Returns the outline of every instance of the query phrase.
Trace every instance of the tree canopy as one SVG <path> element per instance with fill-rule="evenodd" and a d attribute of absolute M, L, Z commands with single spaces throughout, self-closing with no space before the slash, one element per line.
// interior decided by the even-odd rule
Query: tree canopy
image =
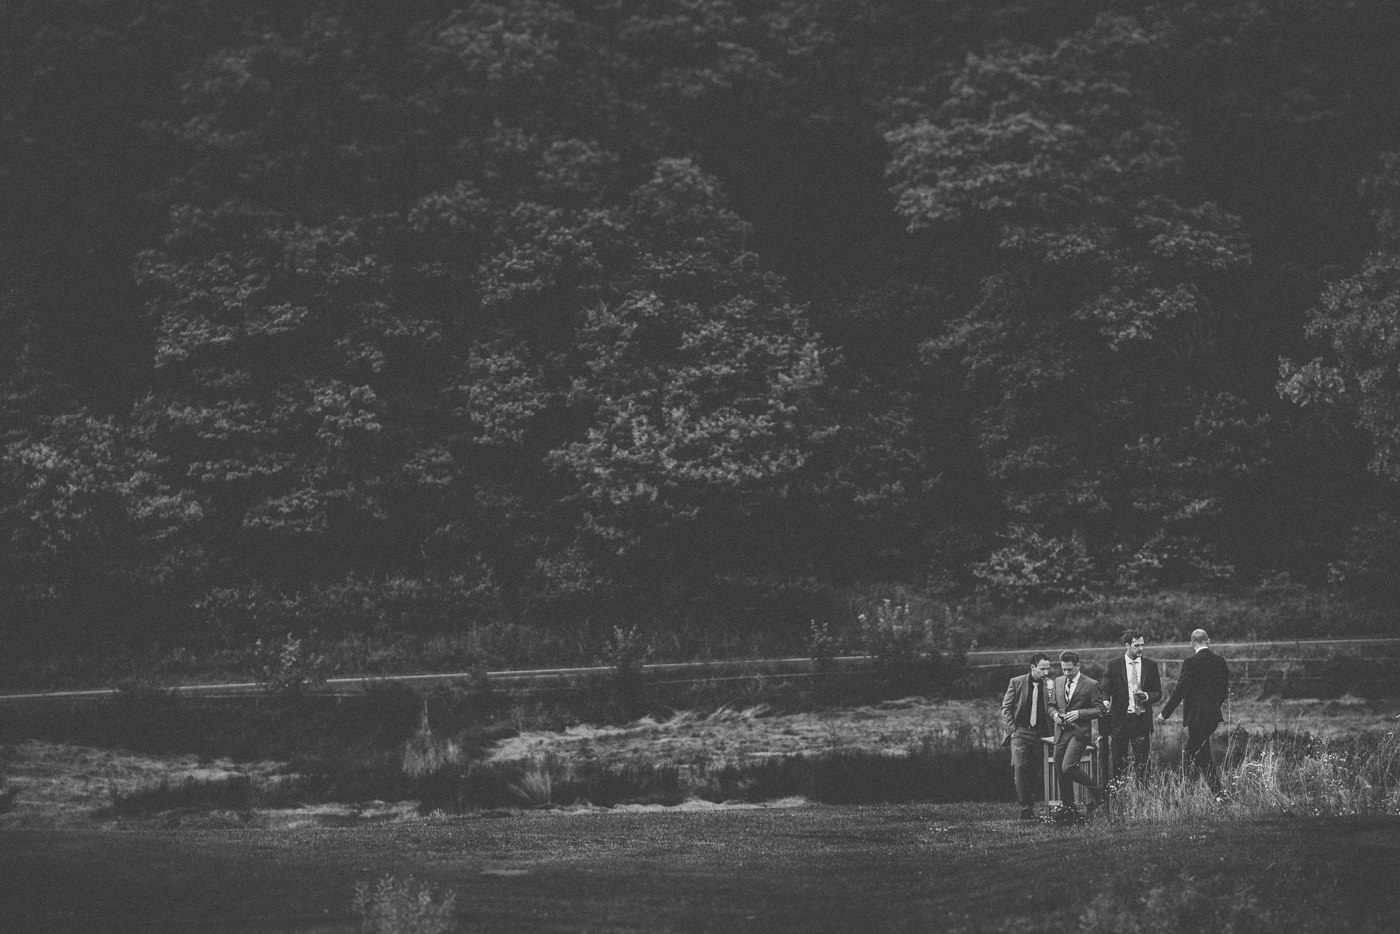
<path fill-rule="evenodd" d="M 352 629 L 365 620 L 426 633 L 482 619 L 579 628 L 667 616 L 771 626 L 806 620 L 828 590 L 890 580 L 954 596 L 1029 602 L 1184 585 L 1248 584 L 1268 575 L 1369 587 L 1399 568 L 1400 334 L 1400 67 L 1388 46 L 1400 13 L 1386 0 L 848 2 L 844 0 L 399 3 L 383 9 L 333 0 L 211 3 L 63 0 L 3 8 L 0 58 L 0 603 L 25 652 L 76 640 L 220 641 L 292 629 Z"/>

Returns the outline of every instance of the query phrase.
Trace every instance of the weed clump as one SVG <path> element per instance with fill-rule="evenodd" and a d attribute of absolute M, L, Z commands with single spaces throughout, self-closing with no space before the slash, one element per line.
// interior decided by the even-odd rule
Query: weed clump
<path fill-rule="evenodd" d="M 450 890 L 438 896 L 429 885 L 410 877 L 401 879 L 391 874 L 381 878 L 372 886 L 365 881 L 356 884 L 352 908 L 360 915 L 360 931 L 364 934 L 443 934 L 452 929 L 456 905 L 456 894 Z"/>

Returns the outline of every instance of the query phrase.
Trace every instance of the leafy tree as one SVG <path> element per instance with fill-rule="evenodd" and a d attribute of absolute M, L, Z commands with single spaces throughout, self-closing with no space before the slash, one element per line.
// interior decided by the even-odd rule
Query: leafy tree
<path fill-rule="evenodd" d="M 1381 171 L 1365 179 L 1362 187 L 1372 210 L 1380 241 L 1378 248 L 1365 257 L 1358 272 L 1330 283 L 1308 320 L 1307 336 L 1324 341 L 1330 353 L 1301 364 L 1286 360 L 1281 361 L 1279 391 L 1297 404 L 1328 403 L 1344 407 L 1373 443 L 1372 471 L 1393 480 L 1400 479 L 1400 367 L 1397 345 L 1400 340 L 1400 152 L 1384 155 Z"/>
<path fill-rule="evenodd" d="M 899 211 L 914 231 L 955 224 L 965 241 L 956 257 L 980 269 L 976 298 L 923 348 L 928 365 L 962 372 L 986 471 L 1004 492 L 1005 512 L 1036 534 L 1084 538 L 1112 572 L 1115 554 L 1164 534 L 1184 538 L 1201 535 L 1221 507 L 1222 483 L 1258 458 L 1249 437 L 1262 418 L 1217 366 L 1213 334 L 1219 312 L 1210 295 L 1222 278 L 1250 263 L 1250 246 L 1236 219 L 1209 202 L 1192 202 L 1178 184 L 1186 139 L 1169 114 L 1154 106 L 1152 73 L 1172 54 L 1167 30 L 1158 22 L 1108 14 L 1053 47 L 1001 44 L 969 60 L 937 112 L 891 131 L 891 171 Z"/>

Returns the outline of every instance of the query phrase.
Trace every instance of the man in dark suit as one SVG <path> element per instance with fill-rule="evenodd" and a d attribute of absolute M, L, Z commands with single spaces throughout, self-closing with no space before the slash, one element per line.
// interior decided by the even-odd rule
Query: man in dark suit
<path fill-rule="evenodd" d="M 1020 810 L 1020 819 L 1034 819 L 1036 790 L 1039 783 L 1043 738 L 1052 734 L 1052 723 L 1047 704 L 1051 665 L 1049 658 L 1042 652 L 1031 656 L 1029 673 L 1011 678 L 1002 701 L 1003 745 L 1011 748 L 1013 773 Z"/>
<path fill-rule="evenodd" d="M 1150 748 L 1153 729 L 1152 707 L 1163 698 L 1160 671 L 1156 661 L 1143 657 L 1145 638 L 1140 631 L 1130 630 L 1123 634 L 1124 654 L 1110 660 L 1101 688 L 1109 704 L 1113 770 L 1114 777 L 1124 774 L 1126 763 L 1131 758 L 1134 776 L 1140 781 L 1145 778 L 1149 764 Z"/>
<path fill-rule="evenodd" d="M 1083 770 L 1080 763 L 1086 749 L 1092 746 L 1093 721 L 1101 718 L 1105 712 L 1105 705 L 1097 682 L 1080 671 L 1080 656 L 1071 650 L 1060 654 L 1062 675 L 1055 679 L 1048 703 L 1057 728 L 1054 750 L 1054 764 L 1059 782 L 1062 801 L 1072 807 L 1073 796 L 1070 781 L 1085 785 L 1091 795 L 1090 814 L 1104 803 L 1104 791 Z"/>
<path fill-rule="evenodd" d="M 1208 635 L 1202 628 L 1191 633 L 1193 655 L 1183 661 L 1180 676 L 1171 695 L 1161 712 L 1160 721 L 1165 723 L 1179 704 L 1184 704 L 1183 719 L 1187 729 L 1187 739 L 1183 752 L 1184 760 L 1193 763 L 1198 774 L 1204 777 L 1218 798 L 1221 793 L 1221 786 L 1210 744 L 1211 737 L 1223 719 L 1221 708 L 1229 693 L 1229 671 L 1227 663 L 1210 649 Z"/>

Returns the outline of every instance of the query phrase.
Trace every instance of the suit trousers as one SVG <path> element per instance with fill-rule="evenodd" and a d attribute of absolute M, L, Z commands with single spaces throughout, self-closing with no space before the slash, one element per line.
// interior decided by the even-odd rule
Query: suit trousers
<path fill-rule="evenodd" d="M 1219 724 L 1207 726 L 1187 724 L 1187 737 L 1183 752 L 1184 760 L 1191 763 L 1195 772 L 1206 780 L 1213 793 L 1219 794 L 1222 789 L 1211 746 L 1211 738 Z"/>
<path fill-rule="evenodd" d="M 1038 734 L 1030 730 L 1018 728 L 1012 736 L 1010 743 L 1013 772 L 1018 802 L 1023 812 L 1033 810 L 1041 783 L 1042 740 Z"/>
<path fill-rule="evenodd" d="M 1065 731 L 1055 743 L 1054 764 L 1058 778 L 1062 801 L 1067 803 L 1072 801 L 1073 797 L 1067 781 L 1073 781 L 1088 787 L 1097 799 L 1101 790 L 1083 770 L 1080 763 L 1084 753 L 1091 745 L 1091 740 L 1079 731 Z"/>
<path fill-rule="evenodd" d="M 1125 775 L 1125 766 L 1131 761 L 1134 777 L 1140 781 L 1145 778 L 1149 767 L 1152 732 L 1151 716 L 1148 712 L 1135 715 L 1124 715 L 1122 720 L 1115 724 L 1111 740 L 1114 777 Z"/>

